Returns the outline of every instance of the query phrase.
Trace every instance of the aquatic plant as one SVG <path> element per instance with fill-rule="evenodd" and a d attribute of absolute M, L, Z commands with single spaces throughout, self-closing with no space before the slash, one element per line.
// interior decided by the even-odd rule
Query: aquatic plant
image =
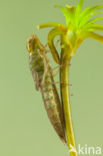
<path fill-rule="evenodd" d="M 77 49 L 82 43 L 85 39 L 90 38 L 97 40 L 102 43 L 103 43 L 103 36 L 96 32 L 94 31 L 103 31 L 103 25 L 98 24 L 94 23 L 103 19 L 103 17 L 95 17 L 95 15 L 99 15 L 103 12 L 97 10 L 103 9 L 103 5 L 99 5 L 91 7 L 85 8 L 87 9 L 82 10 L 84 0 L 79 0 L 79 3 L 75 6 L 66 5 L 66 7 L 64 7 L 56 5 L 55 7 L 59 8 L 63 13 L 66 19 L 66 25 L 59 23 L 53 22 L 55 23 L 45 23 L 38 26 L 38 29 L 49 27 L 53 27 L 48 34 L 48 45 L 52 54 L 54 61 L 58 64 L 60 64 L 60 84 L 61 96 L 64 114 L 65 120 L 67 141 L 71 156 L 77 156 L 75 139 L 74 136 L 72 121 L 70 105 L 70 90 L 68 85 L 69 83 L 69 66 L 71 58 L 76 54 Z M 55 36 L 59 36 L 60 38 L 61 52 L 59 58 L 59 54 L 55 46 L 54 42 Z"/>

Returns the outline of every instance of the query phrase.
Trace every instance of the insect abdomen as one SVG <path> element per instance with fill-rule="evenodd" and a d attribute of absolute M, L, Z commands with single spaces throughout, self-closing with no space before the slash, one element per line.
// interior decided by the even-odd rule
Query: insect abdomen
<path fill-rule="evenodd" d="M 45 79 L 45 85 L 43 86 L 41 86 L 41 91 L 44 102 L 45 108 L 47 112 L 49 118 L 54 128 L 59 136 L 63 142 L 66 142 L 65 133 L 64 128 L 62 122 L 63 124 L 63 115 L 62 117 L 59 111 L 60 109 L 61 111 L 60 104 L 59 97 L 58 97 L 55 98 L 55 94 L 54 89 L 57 89 L 53 87 L 54 85 L 54 83 L 51 78 L 51 74 L 47 74 L 46 78 Z M 56 98 L 58 98 L 58 102 L 57 100 Z M 56 95 L 57 96 L 58 96 L 58 94 Z"/>
<path fill-rule="evenodd" d="M 64 125 L 63 114 L 60 101 L 57 90 L 56 91 L 56 86 L 55 86 L 53 77 L 51 71 L 50 66 L 48 64 L 48 60 L 44 53 L 44 49 L 37 37 L 34 35 L 32 35 L 29 39 L 27 44 L 28 50 L 30 53 L 29 62 L 30 60 L 30 67 L 34 81 L 36 89 L 41 91 L 44 102 L 45 108 L 47 112 L 49 118 L 54 128 L 59 136 L 63 142 L 66 142 L 65 133 L 65 129 Z M 47 72 L 45 72 L 45 67 L 47 70 Z M 44 84 L 43 85 L 42 80 L 44 80 Z"/>

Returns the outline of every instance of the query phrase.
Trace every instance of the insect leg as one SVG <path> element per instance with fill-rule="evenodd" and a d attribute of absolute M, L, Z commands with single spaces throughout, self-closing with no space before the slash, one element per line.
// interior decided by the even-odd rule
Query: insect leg
<path fill-rule="evenodd" d="M 44 47 L 46 49 L 48 46 L 48 41 Z"/>
<path fill-rule="evenodd" d="M 44 71 L 43 78 L 41 83 L 42 85 L 45 84 L 45 80 L 46 74 L 48 70 L 47 69 L 47 63 L 45 59 L 43 59 L 44 63 Z"/>
<path fill-rule="evenodd" d="M 72 84 L 70 84 L 62 82 L 50 82 L 47 84 L 62 84 L 70 86 L 72 86 Z"/>
<path fill-rule="evenodd" d="M 53 78 L 54 77 L 58 75 L 59 71 L 60 70 L 56 71 L 56 73 L 52 73 Z"/>
<path fill-rule="evenodd" d="M 52 72 L 59 68 L 59 69 L 64 65 L 60 64 L 62 65 L 59 65 L 51 69 L 51 73 Z M 68 63 L 69 66 L 72 66 L 70 65 L 72 64 Z"/>
<path fill-rule="evenodd" d="M 59 70 L 62 66 L 63 65 L 59 65 L 57 66 L 53 68 L 52 68 L 50 72 L 51 72 L 53 77 L 55 77 L 59 72 Z M 58 70 L 57 69 L 56 73 L 53 73 L 57 68 Z"/>
<path fill-rule="evenodd" d="M 46 59 L 45 55 L 41 54 L 39 50 L 38 48 L 38 50 L 39 56 L 43 59 L 44 65 L 44 72 L 41 84 L 42 85 L 46 84 L 45 83 L 45 78 L 48 71 L 49 64 L 49 60 Z"/>

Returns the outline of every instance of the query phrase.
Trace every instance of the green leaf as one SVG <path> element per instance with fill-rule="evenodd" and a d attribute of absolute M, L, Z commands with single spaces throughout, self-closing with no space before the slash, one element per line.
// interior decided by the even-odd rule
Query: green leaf
<path fill-rule="evenodd" d="M 91 13 L 95 11 L 103 8 L 103 5 L 99 5 L 97 6 L 91 7 L 88 11 L 87 13 Z"/>
<path fill-rule="evenodd" d="M 99 21 L 103 19 L 103 17 L 99 17 L 95 18 L 87 22 L 89 23 L 86 24 L 93 24 L 95 22 Z"/>
<path fill-rule="evenodd" d="M 57 5 L 55 5 L 55 9 L 56 7 L 59 8 L 61 10 L 66 18 L 66 24 L 69 25 L 70 19 L 70 15 L 67 9 L 61 6 Z"/>
<path fill-rule="evenodd" d="M 83 19 L 84 21 L 87 15 L 89 18 L 89 14 L 90 15 L 97 10 L 102 9 L 103 7 L 103 5 L 97 5 L 99 6 L 90 7 L 92 8 L 89 7 L 84 10 L 81 14 L 79 18 L 79 24 Z"/>
<path fill-rule="evenodd" d="M 89 32 L 85 34 L 87 35 L 84 36 L 84 39 L 89 38 L 91 38 L 97 40 L 102 43 L 103 43 L 103 36 L 99 34 L 93 32 Z"/>
<path fill-rule="evenodd" d="M 103 13 L 101 12 L 96 12 L 89 14 L 83 18 L 85 19 L 83 20 L 79 23 L 79 28 L 83 27 L 84 25 L 86 27 L 88 25 L 85 25 L 89 22 L 89 18 L 90 19 L 95 15 Z"/>
<path fill-rule="evenodd" d="M 57 27 L 61 24 L 60 23 L 52 22 L 54 23 L 50 22 L 52 23 L 47 23 L 41 24 L 37 26 L 38 29 L 50 27 Z"/>
<path fill-rule="evenodd" d="M 86 29 L 86 30 L 91 31 L 103 31 L 103 25 L 96 24 L 93 24 L 89 25 Z"/>
<path fill-rule="evenodd" d="M 78 27 L 78 18 L 80 15 L 82 8 L 84 0 L 79 0 L 79 2 L 76 8 L 76 14 L 75 12 L 76 16 L 76 23 Z"/>
<path fill-rule="evenodd" d="M 76 13 L 76 7 L 74 6 L 70 7 L 72 6 L 66 5 L 66 8 L 68 12 L 70 20 L 69 23 L 68 27 L 69 27 L 71 23 L 73 30 L 75 28 L 76 24 L 76 15 L 75 17 Z"/>
<path fill-rule="evenodd" d="M 84 0 L 79 0 L 79 2 L 77 6 L 76 13 L 80 14 L 80 13 L 82 9 Z"/>

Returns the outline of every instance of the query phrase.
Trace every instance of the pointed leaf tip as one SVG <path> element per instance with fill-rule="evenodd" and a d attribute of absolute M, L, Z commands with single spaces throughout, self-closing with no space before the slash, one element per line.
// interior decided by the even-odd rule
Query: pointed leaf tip
<path fill-rule="evenodd" d="M 77 19 L 75 20 L 78 20 L 78 16 L 79 17 L 82 10 L 84 0 L 79 0 L 78 4 L 76 8 L 76 17 Z"/>
<path fill-rule="evenodd" d="M 79 0 L 78 6 L 81 8 L 82 8 L 84 1 L 85 0 Z"/>
<path fill-rule="evenodd" d="M 83 6 L 84 0 L 79 0 L 79 2 L 77 6 L 77 9 L 80 13 L 81 11 Z"/>

